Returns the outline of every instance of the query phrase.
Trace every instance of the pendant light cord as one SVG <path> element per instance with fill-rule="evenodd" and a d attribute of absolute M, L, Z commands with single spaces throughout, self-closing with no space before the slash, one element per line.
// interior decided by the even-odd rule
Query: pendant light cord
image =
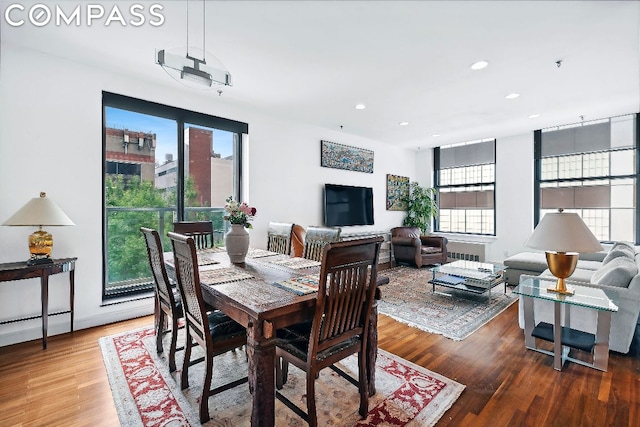
<path fill-rule="evenodd" d="M 189 54 L 189 0 L 187 0 L 186 3 L 186 44 L 187 44 L 186 48 L 186 52 L 187 56 L 191 56 Z"/>
<path fill-rule="evenodd" d="M 202 62 L 206 63 L 205 59 L 206 45 L 205 28 L 206 30 L 206 0 L 203 0 L 202 5 L 203 3 L 203 11 L 202 15 L 203 19 L 203 32 L 202 53 Z M 187 7 L 186 16 L 186 21 L 187 34 L 186 39 L 187 43 L 186 50 L 187 56 L 190 56 L 189 51 L 189 0 L 187 0 L 186 3 Z"/>

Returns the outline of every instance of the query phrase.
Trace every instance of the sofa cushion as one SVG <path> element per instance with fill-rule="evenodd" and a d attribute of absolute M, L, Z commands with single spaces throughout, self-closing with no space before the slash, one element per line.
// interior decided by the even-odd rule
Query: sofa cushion
<path fill-rule="evenodd" d="M 602 262 L 596 261 L 582 260 L 578 260 L 577 265 L 577 269 L 589 270 L 594 271 L 598 269 L 602 266 Z"/>
<path fill-rule="evenodd" d="M 612 260 L 619 257 L 626 257 L 633 260 L 635 254 L 635 250 L 634 246 L 629 243 L 625 242 L 616 242 L 612 247 L 601 263 L 606 264 Z"/>
<path fill-rule="evenodd" d="M 442 249 L 440 247 L 422 246 L 421 249 L 421 253 L 424 254 L 442 253 Z"/>
<path fill-rule="evenodd" d="M 509 257 L 502 262 L 510 269 L 522 270 L 536 272 L 542 272 L 547 268 L 546 253 L 526 252 L 520 252 Z"/>
<path fill-rule="evenodd" d="M 631 251 L 631 253 L 634 253 L 636 249 L 633 243 L 625 241 L 616 241 L 611 248 L 612 249 L 627 249 Z"/>
<path fill-rule="evenodd" d="M 594 272 L 591 278 L 591 283 L 596 284 L 620 287 L 628 287 L 631 280 L 638 273 L 638 269 L 634 260 L 624 257 L 618 257 L 611 260 L 607 263 L 603 263 L 602 267 Z"/>

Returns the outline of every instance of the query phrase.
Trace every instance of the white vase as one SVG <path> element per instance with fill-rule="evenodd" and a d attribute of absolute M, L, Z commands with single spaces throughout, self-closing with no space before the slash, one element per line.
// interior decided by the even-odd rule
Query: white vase
<path fill-rule="evenodd" d="M 231 224 L 231 228 L 225 235 L 225 244 L 228 255 L 232 263 L 244 263 L 246 255 L 248 251 L 250 240 L 249 234 L 243 225 L 239 224 Z"/>

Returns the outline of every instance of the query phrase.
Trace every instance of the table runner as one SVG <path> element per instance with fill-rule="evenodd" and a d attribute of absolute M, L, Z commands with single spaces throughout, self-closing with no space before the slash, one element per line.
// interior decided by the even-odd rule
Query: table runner
<path fill-rule="evenodd" d="M 303 258 L 296 257 L 288 258 L 278 260 L 268 261 L 273 264 L 290 268 L 295 269 L 300 269 L 320 266 L 321 264 L 320 262 Z"/>
<path fill-rule="evenodd" d="M 312 293 L 317 292 L 319 283 L 319 278 L 317 274 L 312 274 L 304 276 L 292 278 L 292 279 L 274 282 L 274 286 L 275 285 L 298 295 L 304 295 Z"/>
<path fill-rule="evenodd" d="M 224 249 L 226 248 L 218 247 L 213 247 L 211 248 L 207 248 L 197 249 L 197 251 L 196 251 L 198 255 L 203 254 L 207 254 L 223 252 L 227 251 Z"/>
<path fill-rule="evenodd" d="M 222 268 L 204 271 L 200 271 L 200 279 L 203 284 L 211 285 L 223 283 L 243 280 L 255 277 L 254 276 L 244 271 L 242 271 L 232 267 Z"/>
<path fill-rule="evenodd" d="M 249 248 L 249 250 L 247 254 L 247 257 L 252 258 L 259 258 L 271 256 L 280 255 L 279 253 L 262 249 L 254 248 Z"/>

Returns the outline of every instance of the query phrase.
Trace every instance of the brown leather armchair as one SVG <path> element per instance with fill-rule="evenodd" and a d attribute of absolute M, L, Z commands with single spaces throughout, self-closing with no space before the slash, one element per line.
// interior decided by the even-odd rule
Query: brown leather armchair
<path fill-rule="evenodd" d="M 421 230 L 417 227 L 396 227 L 391 229 L 391 242 L 394 258 L 396 263 L 400 262 L 415 265 L 419 268 L 423 265 L 439 264 L 446 263 L 447 257 L 446 238 L 441 236 L 429 235 L 421 235 Z"/>

